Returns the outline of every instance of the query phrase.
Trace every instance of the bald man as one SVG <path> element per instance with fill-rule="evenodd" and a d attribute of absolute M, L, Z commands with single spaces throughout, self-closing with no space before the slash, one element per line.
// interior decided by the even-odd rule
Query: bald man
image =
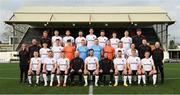
<path fill-rule="evenodd" d="M 82 72 L 83 74 L 82 70 L 83 72 L 84 63 L 83 59 L 79 57 L 79 52 L 77 51 L 75 51 L 74 56 L 75 54 L 75 58 L 71 60 L 70 65 L 70 70 L 71 68 L 70 73 L 71 82 L 74 86 L 74 76 L 77 75 L 79 76 L 79 83 L 83 82 L 82 81 Z"/>

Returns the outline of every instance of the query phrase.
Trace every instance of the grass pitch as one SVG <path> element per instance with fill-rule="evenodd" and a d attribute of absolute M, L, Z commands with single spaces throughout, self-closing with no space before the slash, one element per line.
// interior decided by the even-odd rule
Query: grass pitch
<path fill-rule="evenodd" d="M 17 64 L 0 64 L 0 94 L 88 94 L 89 92 L 89 87 L 79 86 L 75 86 L 59 87 L 53 86 L 55 87 L 46 87 L 40 86 L 34 87 L 36 86 L 30 87 L 26 85 L 28 84 L 20 83 L 19 82 L 19 65 Z M 147 85 L 146 87 L 133 85 L 130 87 L 125 87 L 122 85 L 120 85 L 116 87 L 105 86 L 101 87 L 93 87 L 93 94 L 180 94 L 180 64 L 166 64 L 164 65 L 165 75 L 165 80 L 164 84 L 158 84 L 158 86 L 156 87 L 151 86 L 153 85 Z"/>

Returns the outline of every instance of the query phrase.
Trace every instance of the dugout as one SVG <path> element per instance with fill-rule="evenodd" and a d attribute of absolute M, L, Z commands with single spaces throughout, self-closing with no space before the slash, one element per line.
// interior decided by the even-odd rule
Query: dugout
<path fill-rule="evenodd" d="M 103 7 L 53 7 L 49 6 L 43 7 L 36 7 L 32 6 L 34 7 L 23 7 L 13 13 L 13 14 L 9 20 L 5 21 L 5 23 L 11 25 L 13 28 L 13 33 L 11 43 L 13 44 L 13 48 L 14 50 L 18 49 L 19 44 L 23 43 L 23 42 L 27 43 L 31 43 L 32 38 L 37 38 L 37 39 L 41 37 L 43 30 L 48 30 L 51 37 L 51 34 L 52 36 L 54 30 L 59 30 L 60 34 L 64 34 L 65 30 L 71 30 L 71 33 L 73 37 L 77 37 L 79 29 L 84 31 L 84 35 L 88 34 L 88 30 L 90 27 L 94 28 L 95 32 L 96 35 L 99 36 L 99 31 L 103 29 L 104 30 L 106 31 L 106 36 L 110 38 L 113 31 L 115 31 L 118 33 L 118 37 L 120 38 L 122 37 L 125 30 L 127 30 L 130 32 L 130 36 L 132 36 L 136 34 L 136 28 L 141 28 L 143 32 L 143 35 L 147 37 L 148 41 L 152 44 L 156 41 L 159 40 L 165 49 L 167 49 L 168 45 L 168 26 L 174 24 L 175 22 L 168 16 L 167 12 L 159 7 Z"/>

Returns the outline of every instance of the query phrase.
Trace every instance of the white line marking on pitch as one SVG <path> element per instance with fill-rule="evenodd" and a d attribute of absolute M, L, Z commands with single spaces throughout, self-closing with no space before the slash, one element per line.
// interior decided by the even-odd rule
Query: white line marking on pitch
<path fill-rule="evenodd" d="M 93 95 L 93 85 L 91 83 L 89 86 L 89 95 Z"/>

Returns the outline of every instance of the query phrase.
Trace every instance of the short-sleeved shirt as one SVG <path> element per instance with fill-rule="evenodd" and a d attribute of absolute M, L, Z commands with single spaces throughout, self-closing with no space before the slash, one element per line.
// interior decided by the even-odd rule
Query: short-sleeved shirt
<path fill-rule="evenodd" d="M 41 64 L 41 58 L 39 57 L 37 58 L 33 57 L 32 59 L 31 57 L 31 61 L 30 59 L 32 66 L 32 70 L 35 71 L 37 70 L 38 64 Z"/>
<path fill-rule="evenodd" d="M 42 48 L 39 50 L 40 56 L 42 59 L 43 61 L 43 59 L 48 57 L 48 51 L 51 49 L 47 48 Z"/>
<path fill-rule="evenodd" d="M 117 38 L 112 38 L 110 39 L 111 45 L 114 49 L 118 48 L 118 43 L 121 41 Z"/>
<path fill-rule="evenodd" d="M 98 58 L 94 56 L 92 57 L 88 57 L 85 59 L 85 63 L 87 63 L 87 69 L 90 70 L 95 70 L 97 68 L 96 63 L 97 61 L 98 63 Z"/>
<path fill-rule="evenodd" d="M 55 44 L 55 42 L 58 38 L 62 43 L 62 37 L 60 36 L 54 36 L 51 38 L 52 42 L 52 46 L 56 45 Z"/>
<path fill-rule="evenodd" d="M 104 36 L 100 36 L 98 37 L 99 43 L 99 44 L 101 47 L 105 47 L 106 43 L 108 39 L 108 38 Z"/>
<path fill-rule="evenodd" d="M 130 50 L 127 50 L 126 54 L 128 55 L 126 56 L 132 56 L 132 49 L 128 49 Z M 136 48 L 136 56 L 138 56 L 138 50 Z"/>
<path fill-rule="evenodd" d="M 140 58 L 139 57 L 129 56 L 127 60 L 128 64 L 129 63 L 131 70 L 137 70 L 138 68 L 138 64 L 140 64 Z"/>
<path fill-rule="evenodd" d="M 98 45 L 94 45 L 90 48 L 94 50 L 94 56 L 98 58 L 98 60 L 101 60 L 101 57 L 102 47 Z"/>
<path fill-rule="evenodd" d="M 123 46 L 126 50 L 130 49 L 130 46 L 132 42 L 132 38 L 130 37 L 124 37 L 122 38 L 121 39 L 122 43 L 123 41 Z"/>
<path fill-rule="evenodd" d="M 61 58 L 57 60 L 57 63 L 60 68 L 60 71 L 66 71 L 68 67 L 68 66 L 70 63 L 68 58 Z"/>
<path fill-rule="evenodd" d="M 116 57 L 118 54 L 119 49 L 122 53 L 122 57 L 125 58 L 126 53 L 126 49 L 124 48 L 117 48 L 116 47 L 115 52 Z"/>
<path fill-rule="evenodd" d="M 85 37 L 78 37 L 75 39 L 76 47 L 77 48 L 80 46 L 82 46 L 81 42 L 82 40 L 86 40 Z"/>
<path fill-rule="evenodd" d="M 141 60 L 141 64 L 144 70 L 147 71 L 151 71 L 152 69 L 153 64 L 154 66 L 154 62 L 152 58 L 147 58 L 149 59 L 144 58 Z"/>
<path fill-rule="evenodd" d="M 90 34 L 86 36 L 87 44 L 87 46 L 89 49 L 93 46 L 91 45 L 94 45 L 94 40 L 97 38 L 96 35 L 90 35 Z"/>
<path fill-rule="evenodd" d="M 48 71 L 52 71 L 53 69 L 53 65 L 57 64 L 56 63 L 56 59 L 52 58 L 45 58 L 43 61 L 44 64 L 46 64 L 46 70 Z"/>
<path fill-rule="evenodd" d="M 67 36 L 63 37 L 63 42 L 65 45 L 66 47 L 67 43 L 67 40 L 71 40 L 72 44 L 74 42 L 74 38 L 71 36 Z"/>
<path fill-rule="evenodd" d="M 77 48 L 77 52 L 78 50 L 79 52 L 80 59 L 81 57 L 84 61 L 85 59 L 86 58 L 88 54 L 88 50 L 89 50 L 87 46 L 81 46 Z"/>
<path fill-rule="evenodd" d="M 113 60 L 114 65 L 117 65 L 117 69 L 120 71 L 124 70 L 124 68 L 126 64 L 126 59 L 124 58 L 118 58 L 118 57 Z"/>
<path fill-rule="evenodd" d="M 61 46 L 53 46 L 51 50 L 52 50 L 54 54 L 54 58 L 57 59 L 59 59 L 61 55 L 61 53 L 63 49 L 63 47 Z"/>

